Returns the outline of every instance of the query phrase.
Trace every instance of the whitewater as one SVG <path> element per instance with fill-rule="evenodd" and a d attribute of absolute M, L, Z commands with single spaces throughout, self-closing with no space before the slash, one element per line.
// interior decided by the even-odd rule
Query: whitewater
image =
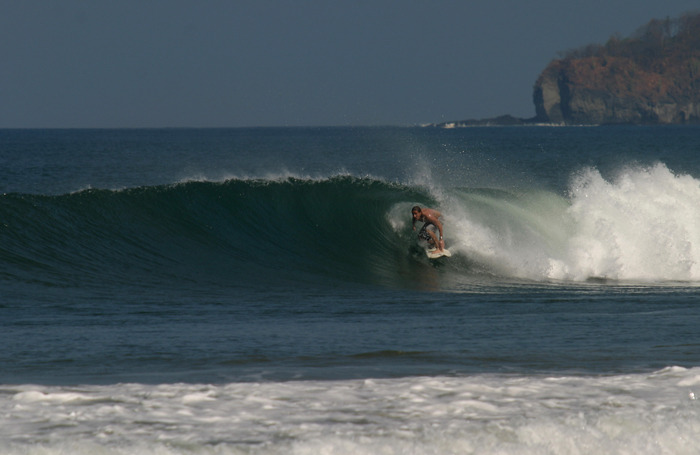
<path fill-rule="evenodd" d="M 504 127 L 442 130 L 433 128 L 284 128 L 120 130 L 0 130 L 0 384 L 0 454 L 622 454 L 697 453 L 700 382 L 699 286 L 700 280 L 700 130 L 695 126 L 644 127 L 623 126 L 586 128 Z M 428 260 L 411 227 L 410 208 L 416 204 L 441 210 L 450 259 Z"/>
<path fill-rule="evenodd" d="M 407 378 L 393 380 L 371 379 L 332 382 L 238 383 L 223 385 L 196 384 L 85 386 L 65 388 L 30 386 L 2 387 L 0 401 L 7 413 L 1 423 L 0 438 L 4 443 L 3 454 L 71 453 L 76 454 L 204 453 L 229 454 L 428 454 L 657 453 L 690 454 L 698 452 L 695 437 L 700 429 L 700 408 L 694 393 L 700 392 L 700 371 L 696 369 L 671 368 L 647 374 L 600 377 L 525 377 L 495 376 Z"/>
<path fill-rule="evenodd" d="M 693 282 L 700 280 L 700 181 L 688 175 L 672 173 L 662 162 L 649 167 L 623 169 L 611 180 L 604 179 L 596 168 L 583 169 L 573 177 L 566 196 L 544 191 L 530 191 L 517 194 L 469 189 L 459 189 L 443 196 L 442 204 L 449 215 L 445 219 L 451 224 L 456 235 L 450 247 L 504 275 L 539 280 L 547 279 L 580 281 L 594 278 L 646 282 L 682 281 Z M 405 211 L 405 205 L 396 214 L 397 221 Z M 406 228 L 399 222 L 397 226 L 401 231 Z"/>

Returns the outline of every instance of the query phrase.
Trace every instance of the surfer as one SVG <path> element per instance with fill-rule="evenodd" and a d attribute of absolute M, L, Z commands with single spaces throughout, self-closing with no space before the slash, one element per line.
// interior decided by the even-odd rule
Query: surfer
<path fill-rule="evenodd" d="M 440 252 L 444 250 L 445 246 L 443 238 L 443 226 L 439 219 L 441 215 L 440 211 L 428 208 L 422 208 L 418 206 L 412 207 L 413 228 L 414 232 L 416 229 L 415 225 L 416 221 L 420 221 L 424 223 L 418 234 L 418 237 L 427 241 L 430 246 L 437 248 Z M 439 238 L 437 233 L 437 232 L 439 232 Z"/>

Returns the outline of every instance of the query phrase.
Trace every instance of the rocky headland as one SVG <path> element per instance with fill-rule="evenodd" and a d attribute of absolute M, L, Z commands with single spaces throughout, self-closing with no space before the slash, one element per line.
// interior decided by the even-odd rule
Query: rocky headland
<path fill-rule="evenodd" d="M 685 15 L 677 19 L 653 20 L 629 38 L 611 37 L 605 45 L 591 45 L 569 52 L 549 63 L 537 79 L 533 92 L 536 116 L 528 119 L 504 116 L 491 119 L 451 122 L 433 125 L 445 127 L 492 125 L 549 124 L 576 125 L 612 124 L 673 124 L 700 123 L 700 13 Z"/>

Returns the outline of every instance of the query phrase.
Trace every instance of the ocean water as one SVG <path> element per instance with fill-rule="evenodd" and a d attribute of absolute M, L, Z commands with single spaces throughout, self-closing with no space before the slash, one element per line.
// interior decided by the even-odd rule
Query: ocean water
<path fill-rule="evenodd" d="M 0 454 L 696 454 L 700 419 L 700 126 L 620 126 L 616 127 L 502 127 L 443 130 L 430 128 L 297 128 L 105 130 L 0 130 Z M 428 261 L 412 230 L 410 209 L 415 204 L 441 209 L 451 258 Z"/>

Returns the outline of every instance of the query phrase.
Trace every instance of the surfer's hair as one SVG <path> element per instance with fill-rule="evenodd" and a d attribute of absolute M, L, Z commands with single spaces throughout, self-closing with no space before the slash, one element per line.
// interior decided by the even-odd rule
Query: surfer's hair
<path fill-rule="evenodd" d="M 422 213 L 422 212 L 421 208 L 417 205 L 413 207 L 411 211 L 413 212 L 416 211 L 420 213 Z"/>

